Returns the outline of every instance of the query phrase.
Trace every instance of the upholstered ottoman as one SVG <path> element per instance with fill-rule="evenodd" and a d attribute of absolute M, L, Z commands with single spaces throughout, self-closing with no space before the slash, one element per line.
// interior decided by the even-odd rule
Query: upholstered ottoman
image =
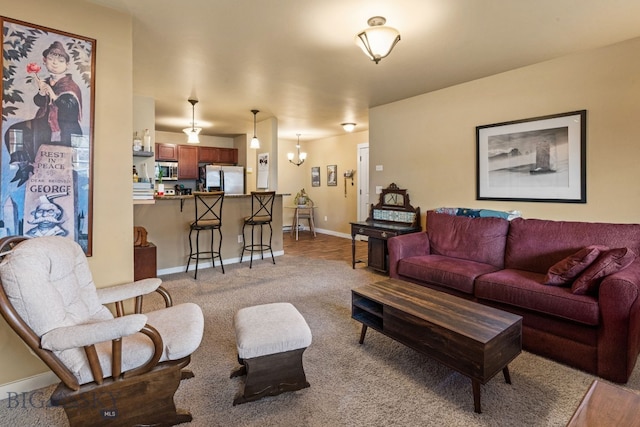
<path fill-rule="evenodd" d="M 239 309 L 234 318 L 238 355 L 238 360 L 242 366 L 231 374 L 231 378 L 246 375 L 244 390 L 232 401 L 234 405 L 256 400 L 266 396 L 273 396 L 285 392 L 309 387 L 303 367 L 302 356 L 305 349 L 311 344 L 312 338 L 311 332 L 304 318 L 291 303 L 272 303 Z"/>

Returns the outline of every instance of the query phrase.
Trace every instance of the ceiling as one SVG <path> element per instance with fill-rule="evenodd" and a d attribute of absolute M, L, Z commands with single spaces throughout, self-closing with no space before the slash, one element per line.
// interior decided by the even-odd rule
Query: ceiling
<path fill-rule="evenodd" d="M 133 82 L 135 94 L 155 98 L 156 130 L 174 132 L 190 126 L 192 113 L 188 98 L 199 99 L 195 109 L 195 121 L 205 135 L 224 136 L 253 133 L 253 109 L 258 109 L 257 121 L 277 117 L 279 138 L 313 140 L 343 134 L 341 122 L 355 122 L 357 131 L 368 129 L 368 108 L 380 105 L 576 52 L 611 44 L 640 36 L 640 0 L 393 0 L 157 0 L 87 0 L 94 3 L 126 12 L 133 17 Z M 388 25 L 400 30 L 401 39 L 389 56 L 376 65 L 354 43 L 354 36 L 367 26 L 367 19 L 377 15 L 385 16 Z"/>

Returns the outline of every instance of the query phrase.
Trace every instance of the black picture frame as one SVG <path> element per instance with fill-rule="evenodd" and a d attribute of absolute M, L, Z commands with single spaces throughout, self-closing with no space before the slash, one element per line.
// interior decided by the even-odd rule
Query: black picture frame
<path fill-rule="evenodd" d="M 476 129 L 476 200 L 484 200 L 571 203 L 586 203 L 586 110 L 569 112 L 475 127 Z"/>
<path fill-rule="evenodd" d="M 72 238 L 81 246 L 88 257 L 92 254 L 93 182 L 93 159 L 96 41 L 90 38 L 0 16 L 2 52 L 3 88 L 0 98 L 2 113 L 0 160 L 0 196 L 3 206 L 7 206 L 0 231 L 4 235 L 25 235 L 30 236 L 59 235 Z"/>

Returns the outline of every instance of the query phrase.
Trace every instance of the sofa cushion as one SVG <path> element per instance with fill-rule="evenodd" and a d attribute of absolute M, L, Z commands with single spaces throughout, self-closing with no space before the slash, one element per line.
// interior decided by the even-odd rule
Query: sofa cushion
<path fill-rule="evenodd" d="M 592 294 L 597 294 L 599 283 L 606 276 L 622 270 L 631 264 L 637 258 L 637 254 L 633 251 L 627 248 L 616 248 L 602 253 L 591 266 L 586 269 L 576 280 L 571 287 L 572 292 L 579 295 Z"/>
<path fill-rule="evenodd" d="M 591 296 L 573 294 L 570 288 L 564 287 L 548 286 L 543 284 L 544 275 L 527 271 L 508 269 L 483 275 L 475 281 L 475 296 L 481 300 L 487 300 L 510 305 L 524 309 L 555 316 L 592 326 L 596 326 L 600 323 L 599 307 L 597 299 Z"/>
<path fill-rule="evenodd" d="M 550 267 L 564 258 L 589 245 L 601 245 L 613 248 L 628 247 L 637 253 L 640 246 L 640 224 L 620 224 L 558 221 L 516 218 L 510 222 L 505 255 L 505 268 L 524 270 L 545 274 Z"/>
<path fill-rule="evenodd" d="M 471 218 L 437 213 L 433 211 L 427 211 L 427 228 L 432 254 L 446 256 L 473 261 L 502 268 L 504 264 L 504 254 L 507 233 L 509 228 L 509 222 L 502 218 L 489 217 L 485 218 Z"/>
<path fill-rule="evenodd" d="M 547 272 L 544 283 L 548 285 L 555 285 L 559 286 L 568 285 L 594 262 L 599 254 L 610 249 L 606 246 L 592 245 L 584 248 L 553 265 Z"/>
<path fill-rule="evenodd" d="M 460 291 L 469 294 L 473 294 L 474 290 L 474 280 L 480 275 L 498 270 L 498 268 L 491 265 L 472 261 L 438 255 L 426 255 L 404 258 L 399 261 L 397 270 L 399 275 L 424 282 Z"/>

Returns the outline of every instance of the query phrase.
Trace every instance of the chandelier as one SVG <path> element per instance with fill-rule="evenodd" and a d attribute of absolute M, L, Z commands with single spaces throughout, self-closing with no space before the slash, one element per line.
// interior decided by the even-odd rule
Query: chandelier
<path fill-rule="evenodd" d="M 187 143 L 199 143 L 199 134 L 203 128 L 195 128 L 195 105 L 199 101 L 194 99 L 189 99 L 188 101 L 192 106 L 192 124 L 191 128 L 186 128 L 182 130 L 187 134 L 188 138 Z"/>
<path fill-rule="evenodd" d="M 400 40 L 400 33 L 394 28 L 385 26 L 386 19 L 380 16 L 376 16 L 367 20 L 369 27 L 358 34 L 355 39 L 356 43 L 371 60 L 378 64 L 380 60 L 388 56 L 393 48 Z"/>
<path fill-rule="evenodd" d="M 300 149 L 300 144 L 299 139 L 301 134 L 297 134 L 298 141 L 296 146 L 297 150 L 298 160 L 294 162 L 294 153 L 290 152 L 287 155 L 289 162 L 297 166 L 300 166 L 305 161 L 307 154 L 308 153 L 302 152 L 301 154 Z"/>

